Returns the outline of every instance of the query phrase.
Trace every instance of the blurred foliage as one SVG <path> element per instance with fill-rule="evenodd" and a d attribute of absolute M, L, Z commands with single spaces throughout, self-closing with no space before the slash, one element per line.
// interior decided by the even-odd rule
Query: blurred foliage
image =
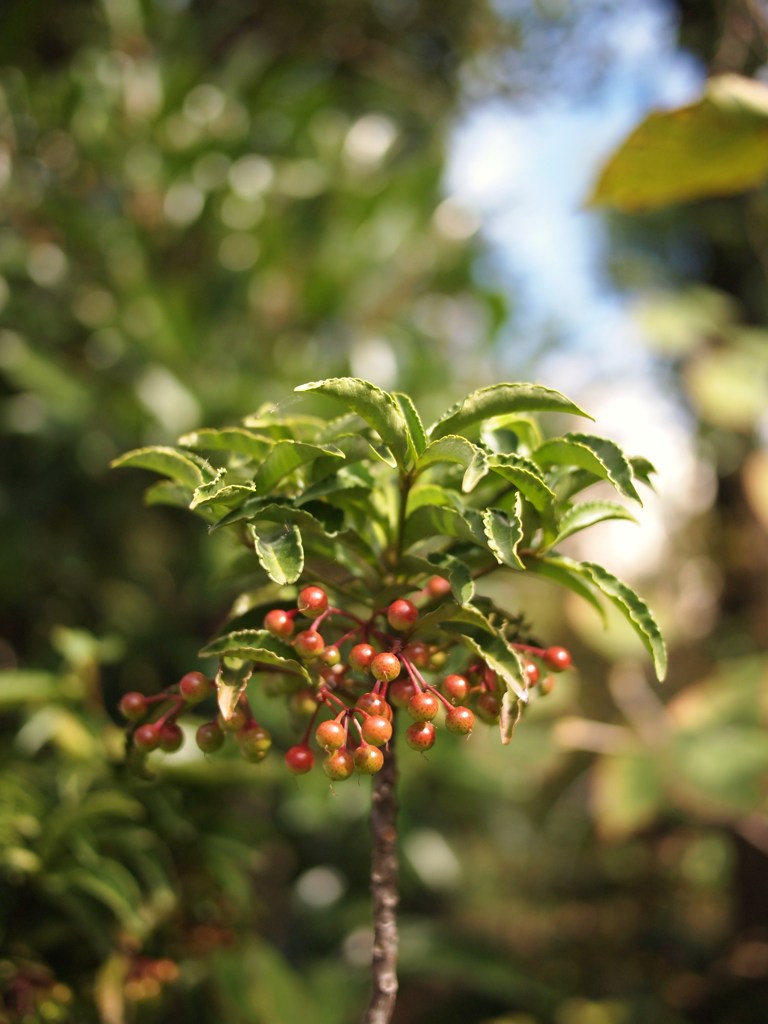
<path fill-rule="evenodd" d="M 494 376 L 492 342 L 509 302 L 490 287 L 476 220 L 440 189 L 446 138 L 463 96 L 571 91 L 600 71 L 606 38 L 599 25 L 621 3 L 505 4 L 503 24 L 483 2 L 266 3 L 81 0 L 64 5 L 10 0 L 0 10 L 0 317 L 0 571 L 2 754 L 0 792 L 0 1022 L 152 1023 L 166 1020 L 351 1024 L 364 998 L 369 950 L 365 787 L 331 797 L 322 781 L 295 783 L 277 769 L 226 762 L 221 770 L 178 754 L 158 764 L 159 786 L 127 781 L 113 711 L 120 692 L 160 687 L 187 669 L 230 605 L 224 555 L 189 517 L 167 508 L 139 509 L 142 481 L 105 471 L 110 458 L 132 446 L 166 441 L 201 424 L 233 422 L 303 379 L 350 372 L 413 392 L 427 412 Z M 631 216 L 612 215 L 612 270 L 657 337 L 661 386 L 684 401 L 718 483 L 714 506 L 703 522 L 685 520 L 661 584 L 708 595 L 711 615 L 675 623 L 667 709 L 628 664 L 609 674 L 595 621 L 566 616 L 580 675 L 562 680 L 505 750 L 472 742 L 462 758 L 440 749 L 404 764 L 402 1024 L 763 1024 L 768 1010 L 768 928 L 765 733 L 768 512 L 764 414 L 768 205 L 764 187 Z M 741 0 L 679 0 L 680 38 L 718 74 L 756 75 L 767 59 L 758 5 Z M 534 587 L 518 596 L 561 625 L 563 612 Z"/>

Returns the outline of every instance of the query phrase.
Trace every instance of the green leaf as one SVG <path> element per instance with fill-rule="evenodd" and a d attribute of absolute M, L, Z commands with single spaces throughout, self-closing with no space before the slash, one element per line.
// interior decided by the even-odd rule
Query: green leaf
<path fill-rule="evenodd" d="M 470 493 L 488 473 L 491 465 L 488 453 L 482 449 L 478 447 L 475 451 L 473 458 L 467 467 L 462 480 L 461 488 L 463 493 Z"/>
<path fill-rule="evenodd" d="M 144 503 L 148 506 L 155 506 L 159 505 L 182 508 L 188 511 L 190 502 L 190 494 L 189 489 L 170 480 L 160 480 L 149 486 L 144 493 Z"/>
<path fill-rule="evenodd" d="M 147 469 L 163 475 L 192 490 L 215 477 L 215 471 L 206 460 L 189 452 L 183 453 L 172 447 L 154 446 L 130 451 L 114 459 L 110 464 L 112 468 L 129 467 Z"/>
<path fill-rule="evenodd" d="M 491 509 L 487 509 L 482 514 L 482 521 L 489 548 L 499 562 L 517 569 L 524 569 L 525 567 L 517 552 L 517 547 L 523 537 L 523 528 L 519 513 L 506 513 Z M 518 495 L 518 506 L 520 504 Z"/>
<path fill-rule="evenodd" d="M 442 575 L 449 580 L 454 598 L 462 606 L 466 605 L 471 601 L 474 594 L 475 586 L 469 569 L 463 561 L 448 553 L 432 553 L 427 560 L 434 565 L 438 575 Z"/>
<path fill-rule="evenodd" d="M 492 472 L 513 484 L 518 491 L 525 497 L 536 510 L 546 516 L 551 516 L 556 496 L 544 479 L 537 464 L 526 457 L 513 454 L 496 454 L 489 457 L 489 465 Z"/>
<path fill-rule="evenodd" d="M 409 395 L 401 392 L 394 392 L 393 397 L 399 406 L 408 427 L 409 441 L 409 446 L 412 450 L 412 462 L 416 462 L 427 446 L 427 439 L 425 430 L 417 409 Z"/>
<path fill-rule="evenodd" d="M 457 632 L 457 638 L 493 670 L 500 677 L 511 694 L 524 703 L 528 702 L 527 684 L 519 657 L 499 633 L 493 631 L 493 636 L 483 636 L 480 641 L 468 633 L 453 630 L 450 623 L 445 627 L 452 632 Z"/>
<path fill-rule="evenodd" d="M 631 456 L 629 461 L 634 477 L 641 482 L 652 488 L 653 486 L 650 477 L 658 472 L 653 464 L 647 458 L 636 456 Z"/>
<path fill-rule="evenodd" d="M 582 597 L 596 610 L 605 625 L 607 621 L 603 606 L 591 588 L 584 582 L 581 570 L 581 564 L 563 556 L 550 555 L 546 557 L 529 558 L 525 560 L 525 569 L 535 575 L 550 580 Z"/>
<path fill-rule="evenodd" d="M 305 667 L 287 653 L 292 649 L 265 630 L 245 629 L 230 632 L 219 637 L 200 650 L 200 657 L 234 658 L 251 662 L 255 665 L 264 666 L 294 675 L 298 675 L 311 683 L 311 678 Z"/>
<path fill-rule="evenodd" d="M 551 411 L 569 413 L 593 419 L 569 399 L 559 392 L 539 385 L 524 383 L 503 383 L 481 389 L 470 394 L 447 411 L 427 432 L 432 441 L 448 434 L 460 434 L 479 421 L 498 416 L 521 412 Z"/>
<path fill-rule="evenodd" d="M 392 395 L 366 381 L 355 378 L 345 377 L 307 383 L 296 388 L 298 392 L 313 391 L 342 401 L 348 408 L 356 413 L 374 429 L 392 452 L 399 466 L 406 466 L 408 459 L 408 425 L 399 405 Z"/>
<path fill-rule="evenodd" d="M 221 451 L 232 452 L 247 456 L 253 459 L 262 459 L 274 443 L 271 439 L 265 438 L 242 427 L 231 427 L 221 429 L 203 428 L 180 437 L 178 442 L 181 446 L 208 451 Z"/>
<path fill-rule="evenodd" d="M 482 441 L 494 452 L 517 451 L 520 444 L 530 451 L 535 450 L 543 441 L 542 431 L 537 421 L 533 417 L 515 414 L 494 417 L 484 422 L 481 434 Z M 509 447 L 504 442 L 504 436 L 510 434 L 514 437 L 515 444 Z"/>
<path fill-rule="evenodd" d="M 245 591 L 238 595 L 232 603 L 227 616 L 227 621 L 244 616 L 255 608 L 268 605 L 272 607 L 281 602 L 295 601 L 296 593 L 296 588 L 269 582 L 258 587 Z"/>
<path fill-rule="evenodd" d="M 589 200 L 590 205 L 607 205 L 628 213 L 656 209 L 675 203 L 731 194 L 753 188 L 768 180 L 768 84 L 730 74 L 710 78 L 702 98 L 688 105 L 672 110 L 652 113 L 635 129 L 612 155 L 602 170 Z"/>
<path fill-rule="evenodd" d="M 446 462 L 459 464 L 466 469 L 481 449 L 466 438 L 459 435 L 449 434 L 430 442 L 422 453 L 415 468 L 418 473 L 437 463 Z"/>
<path fill-rule="evenodd" d="M 44 703 L 62 697 L 62 680 L 54 674 L 40 671 L 16 669 L 0 670 L 0 708 L 6 708 L 27 703 Z"/>
<path fill-rule="evenodd" d="M 633 628 L 652 657 L 657 677 L 661 682 L 666 675 L 667 661 L 666 648 L 662 634 L 649 608 L 631 588 L 601 566 L 591 562 L 582 562 L 580 567 L 594 585 L 616 606 Z"/>
<path fill-rule="evenodd" d="M 597 477 L 609 481 L 622 494 L 641 505 L 642 502 L 634 486 L 631 465 L 617 444 L 607 439 L 578 433 L 569 433 L 561 437 L 548 440 L 532 455 L 533 460 L 542 467 L 557 465 L 574 466 L 592 473 Z"/>
<path fill-rule="evenodd" d="M 560 518 L 558 524 L 558 531 L 556 536 L 548 547 L 555 547 L 569 536 L 603 521 L 620 519 L 638 522 L 625 507 L 613 502 L 603 501 L 590 501 L 571 506 Z"/>
<path fill-rule="evenodd" d="M 301 574 L 304 563 L 304 552 L 300 531 L 295 524 L 288 523 L 271 525 L 266 523 L 249 523 L 248 530 L 254 542 L 255 550 L 262 567 L 271 579 L 278 583 L 285 584 L 295 582 Z"/>
<path fill-rule="evenodd" d="M 454 508 L 424 505 L 418 508 L 406 518 L 404 533 L 404 545 L 406 549 L 421 540 L 438 536 L 449 537 L 486 547 L 486 540 L 482 522 L 476 512 L 470 519 Z"/>
<path fill-rule="evenodd" d="M 99 858 L 94 862 L 89 862 L 87 868 L 72 868 L 51 876 L 51 882 L 62 885 L 68 890 L 79 890 L 109 909 L 123 928 L 136 935 L 142 936 L 148 931 L 148 923 L 140 912 L 142 900 L 141 892 L 131 872 L 121 864 L 109 858 Z"/>
<path fill-rule="evenodd" d="M 275 443 L 261 464 L 254 480 L 257 490 L 263 494 L 269 493 L 277 483 L 301 466 L 321 457 L 343 459 L 344 455 L 338 448 L 330 446 L 320 446 L 294 440 L 282 440 Z"/>
<path fill-rule="evenodd" d="M 422 506 L 439 506 L 454 507 L 459 511 L 462 506 L 461 497 L 455 492 L 434 484 L 427 484 L 413 486 L 408 493 L 407 510 L 407 516 Z"/>
<path fill-rule="evenodd" d="M 219 517 L 226 511 L 240 508 L 256 494 L 253 484 L 221 484 L 224 476 L 196 489 L 188 508 L 195 510 L 202 507 L 212 510 Z"/>

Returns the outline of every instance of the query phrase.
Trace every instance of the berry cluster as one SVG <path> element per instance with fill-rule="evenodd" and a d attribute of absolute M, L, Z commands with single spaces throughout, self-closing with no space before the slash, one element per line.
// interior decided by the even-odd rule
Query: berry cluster
<path fill-rule="evenodd" d="M 504 687 L 491 667 L 480 660 L 469 660 L 459 672 L 442 672 L 453 646 L 438 647 L 416 637 L 420 613 L 414 602 L 401 596 L 366 619 L 329 603 L 328 593 L 315 584 L 301 590 L 294 608 L 272 608 L 263 619 L 264 631 L 293 651 L 312 676 L 313 684 L 294 691 L 289 700 L 294 713 L 309 718 L 300 742 L 286 750 L 285 765 L 294 776 L 308 773 L 316 763 L 311 738 L 323 756 L 322 768 L 332 781 L 342 781 L 353 774 L 374 775 L 384 766 L 384 749 L 393 735 L 395 709 L 402 708 L 411 721 L 404 733 L 407 744 L 416 751 L 428 751 L 436 742 L 438 716 L 442 710 L 445 731 L 464 738 L 472 732 L 476 716 L 487 723 L 499 722 Z M 134 724 L 131 738 L 134 748 L 142 753 L 178 750 L 184 737 L 176 720 L 185 708 L 211 696 L 215 687 L 203 673 L 190 672 L 165 693 L 149 698 L 135 692 L 127 693 L 120 702 L 121 713 Z M 236 737 L 242 756 L 255 763 L 264 759 L 273 741 L 268 731 L 256 720 L 244 692 L 228 718 L 220 716 L 197 727 L 196 745 L 208 755 L 222 748 L 228 732 Z M 571 665 L 571 654 L 563 647 L 542 648 L 531 644 L 513 643 L 521 658 L 526 686 L 548 693 L 554 684 L 551 676 L 541 677 L 540 665 L 558 673 Z M 450 594 L 450 584 L 443 577 L 433 576 L 418 596 L 434 604 Z M 155 704 L 161 711 L 152 721 L 145 721 Z M 300 616 L 311 621 L 297 630 Z"/>

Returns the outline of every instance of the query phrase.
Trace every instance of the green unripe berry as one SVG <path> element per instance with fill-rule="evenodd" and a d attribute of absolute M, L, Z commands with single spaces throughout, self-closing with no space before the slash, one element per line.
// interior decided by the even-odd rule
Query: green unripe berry
<path fill-rule="evenodd" d="M 247 757 L 266 754 L 272 745 L 272 736 L 265 728 L 255 721 L 249 721 L 237 732 L 237 739 L 240 745 L 241 752 Z"/>
<path fill-rule="evenodd" d="M 225 739 L 224 733 L 216 721 L 204 722 L 199 726 L 196 732 L 196 742 L 199 749 L 205 753 L 213 753 L 219 750 L 224 743 Z"/>

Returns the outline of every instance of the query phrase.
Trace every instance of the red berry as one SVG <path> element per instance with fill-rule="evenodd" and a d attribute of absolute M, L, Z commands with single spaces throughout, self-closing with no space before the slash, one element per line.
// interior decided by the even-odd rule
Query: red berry
<path fill-rule="evenodd" d="M 196 734 L 196 742 L 199 749 L 205 753 L 212 753 L 220 749 L 224 742 L 225 738 L 224 734 L 219 725 L 215 720 L 201 724 L 198 728 Z"/>
<path fill-rule="evenodd" d="M 551 676 L 546 676 L 541 680 L 540 687 L 540 691 L 543 695 L 547 695 L 552 692 L 556 684 L 556 680 Z"/>
<path fill-rule="evenodd" d="M 431 655 L 430 649 L 426 644 L 419 642 L 414 642 L 407 645 L 403 651 L 403 656 L 418 668 L 423 669 L 427 668 L 429 664 Z"/>
<path fill-rule="evenodd" d="M 360 696 L 356 702 L 356 708 L 364 712 L 369 715 L 383 717 L 388 720 L 392 719 L 392 711 L 391 707 L 385 699 L 380 695 L 371 691 Z"/>
<path fill-rule="evenodd" d="M 137 728 L 134 734 L 133 738 L 135 746 L 141 751 L 148 752 L 155 750 L 159 747 L 161 739 L 161 727 L 153 723 L 148 723 Z"/>
<path fill-rule="evenodd" d="M 556 672 L 564 671 L 570 667 L 572 662 L 571 654 L 566 648 L 558 646 L 554 646 L 549 648 L 544 652 L 543 659 L 550 669 Z"/>
<path fill-rule="evenodd" d="M 394 706 L 403 708 L 406 707 L 409 701 L 416 691 L 411 681 L 405 678 L 397 680 L 389 685 L 387 693 L 389 699 Z"/>
<path fill-rule="evenodd" d="M 435 726 L 430 722 L 422 721 L 420 722 L 415 722 L 406 729 L 406 740 L 409 746 L 418 751 L 425 751 L 431 748 L 434 744 L 436 736 L 436 731 Z"/>
<path fill-rule="evenodd" d="M 409 701 L 406 709 L 411 718 L 418 722 L 432 721 L 437 715 L 439 708 L 439 700 L 432 694 L 425 691 L 421 691 L 414 694 Z"/>
<path fill-rule="evenodd" d="M 376 654 L 375 650 L 369 643 L 358 643 L 349 651 L 348 661 L 351 668 L 361 671 L 367 670 Z"/>
<path fill-rule="evenodd" d="M 377 746 L 366 744 L 362 744 L 356 748 L 353 756 L 354 766 L 357 771 L 361 774 L 373 775 L 380 771 L 383 765 L 384 757 L 382 753 Z"/>
<path fill-rule="evenodd" d="M 370 664 L 370 670 L 375 679 L 380 681 L 389 682 L 395 679 L 400 674 L 401 668 L 400 662 L 396 655 L 389 652 L 383 652 L 376 655 L 372 660 Z"/>
<path fill-rule="evenodd" d="M 179 690 L 182 697 L 189 703 L 197 703 L 203 700 L 212 694 L 213 690 L 213 685 L 210 679 L 201 672 L 191 672 L 184 675 L 179 682 Z"/>
<path fill-rule="evenodd" d="M 417 608 L 411 601 L 402 598 L 394 601 L 387 607 L 387 619 L 391 627 L 396 630 L 401 631 L 407 630 L 412 628 L 418 618 L 419 613 Z"/>
<path fill-rule="evenodd" d="M 333 719 L 329 719 L 320 723 L 315 733 L 315 738 L 319 746 L 326 751 L 334 751 L 343 747 L 346 741 L 346 729 L 341 723 Z"/>
<path fill-rule="evenodd" d="M 328 596 L 323 588 L 316 586 L 308 586 L 301 591 L 298 596 L 297 603 L 298 608 L 301 613 L 309 617 L 319 615 L 328 609 Z"/>
<path fill-rule="evenodd" d="M 304 630 L 297 635 L 293 642 L 293 646 L 302 659 L 309 661 L 316 659 L 322 653 L 325 648 L 325 641 L 319 632 L 312 630 Z"/>
<path fill-rule="evenodd" d="M 469 692 L 469 682 L 464 676 L 456 674 L 449 674 L 443 681 L 442 687 L 445 695 L 452 700 L 464 700 Z"/>
<path fill-rule="evenodd" d="M 523 664 L 523 673 L 528 686 L 534 686 L 538 682 L 540 675 L 539 667 L 533 661 L 525 661 Z"/>
<path fill-rule="evenodd" d="M 475 706 L 478 716 L 484 721 L 489 724 L 495 724 L 498 720 L 501 708 L 501 703 L 499 698 L 495 693 L 483 692 L 476 699 Z"/>
<path fill-rule="evenodd" d="M 361 728 L 362 736 L 366 743 L 371 744 L 378 747 L 383 745 L 389 741 L 392 735 L 392 725 L 389 719 L 380 715 L 370 715 L 364 721 Z"/>
<path fill-rule="evenodd" d="M 353 773 L 354 767 L 354 762 L 353 757 L 346 748 L 342 748 L 329 755 L 323 762 L 323 769 L 328 777 L 335 781 L 340 781 L 346 779 Z"/>
<path fill-rule="evenodd" d="M 237 732 L 237 737 L 243 756 L 260 760 L 266 755 L 272 744 L 271 734 L 265 728 L 255 721 L 249 721 Z"/>
<path fill-rule="evenodd" d="M 184 737 L 182 730 L 177 724 L 168 722 L 160 728 L 159 747 L 166 752 L 175 752 L 183 745 Z"/>
<path fill-rule="evenodd" d="M 266 615 L 263 622 L 264 628 L 274 635 L 283 639 L 287 639 L 292 636 L 294 628 L 293 618 L 289 613 L 282 609 L 272 609 Z"/>
<path fill-rule="evenodd" d="M 123 695 L 118 704 L 120 713 L 128 720 L 135 721 L 143 717 L 146 712 L 148 706 L 145 697 L 140 692 L 132 691 Z"/>
<path fill-rule="evenodd" d="M 314 754 L 308 746 L 302 744 L 293 746 L 287 750 L 284 756 L 284 762 L 289 772 L 295 775 L 305 774 L 311 770 L 314 764 Z"/>
<path fill-rule="evenodd" d="M 427 583 L 426 588 L 430 597 L 435 598 L 440 598 L 448 595 L 451 591 L 451 584 L 447 579 L 441 576 L 432 576 Z"/>
<path fill-rule="evenodd" d="M 468 735 L 472 730 L 474 726 L 474 715 L 469 708 L 462 706 L 457 706 L 450 709 L 447 713 L 445 719 L 445 725 L 447 730 L 452 733 L 458 735 Z"/>

